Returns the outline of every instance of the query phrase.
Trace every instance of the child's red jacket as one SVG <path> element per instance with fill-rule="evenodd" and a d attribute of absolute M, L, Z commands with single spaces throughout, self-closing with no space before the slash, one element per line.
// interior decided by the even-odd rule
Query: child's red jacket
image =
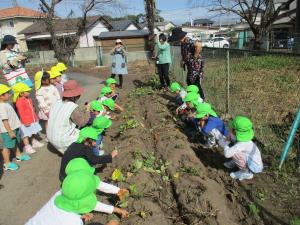
<path fill-rule="evenodd" d="M 28 126 L 33 123 L 38 121 L 38 118 L 34 110 L 32 101 L 30 98 L 20 97 L 16 102 L 16 106 L 20 119 L 21 123 L 27 126 Z"/>

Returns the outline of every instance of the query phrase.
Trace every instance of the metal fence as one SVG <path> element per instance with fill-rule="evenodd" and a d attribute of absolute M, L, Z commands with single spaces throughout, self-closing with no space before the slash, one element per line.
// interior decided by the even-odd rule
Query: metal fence
<path fill-rule="evenodd" d="M 224 118 L 233 117 L 237 115 L 245 115 L 251 118 L 255 125 L 256 139 L 270 165 L 274 165 L 275 159 L 279 158 L 294 118 L 300 103 L 300 57 L 295 55 L 287 54 L 272 54 L 268 52 L 258 52 L 229 49 L 207 48 L 203 48 L 202 55 L 205 62 L 203 86 L 206 94 L 206 101 L 210 102 L 217 112 Z M 181 56 L 179 46 L 174 46 L 171 51 L 173 62 L 171 69 L 175 79 L 185 85 L 186 73 L 180 66 Z M 299 132 L 293 147 L 299 150 Z M 292 158 L 296 158 L 296 151 L 290 151 L 294 154 Z"/>

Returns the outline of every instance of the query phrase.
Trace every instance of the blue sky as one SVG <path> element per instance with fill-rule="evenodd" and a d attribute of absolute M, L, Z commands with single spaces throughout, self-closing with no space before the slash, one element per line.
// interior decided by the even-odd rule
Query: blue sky
<path fill-rule="evenodd" d="M 168 21 L 172 21 L 179 25 L 191 19 L 204 18 L 208 18 L 214 20 L 218 22 L 219 18 L 215 17 L 204 7 L 197 7 L 195 8 L 188 4 L 189 0 L 157 0 L 157 8 L 161 10 L 161 15 Z M 115 11 L 115 10 L 108 13 L 118 16 L 124 14 L 134 14 L 143 13 L 144 9 L 143 0 L 123 0 L 119 1 L 125 6 L 125 9 Z M 80 0 L 62 0 L 64 1 L 57 6 L 57 14 L 62 17 L 66 17 L 72 8 L 77 15 L 80 11 L 76 3 Z M 39 5 L 39 0 L 17 0 L 19 5 L 30 8 L 34 9 L 38 9 Z M 11 7 L 11 0 L 0 0 L 0 8 Z"/>

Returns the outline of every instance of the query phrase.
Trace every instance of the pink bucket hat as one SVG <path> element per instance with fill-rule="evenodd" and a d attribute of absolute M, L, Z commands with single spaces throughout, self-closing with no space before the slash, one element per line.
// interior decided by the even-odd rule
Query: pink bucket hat
<path fill-rule="evenodd" d="M 66 82 L 65 81 L 63 88 L 64 86 L 64 90 L 62 95 L 64 96 L 62 97 L 75 97 L 81 95 L 84 91 L 84 89 L 80 86 L 78 84 L 76 80 L 70 80 Z"/>

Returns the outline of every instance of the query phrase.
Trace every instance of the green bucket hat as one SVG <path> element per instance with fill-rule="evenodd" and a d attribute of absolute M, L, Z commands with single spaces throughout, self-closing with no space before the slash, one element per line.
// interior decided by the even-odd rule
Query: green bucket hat
<path fill-rule="evenodd" d="M 81 171 L 74 172 L 70 174 L 64 179 L 61 191 L 63 193 L 55 198 L 54 203 L 57 207 L 65 211 L 70 212 L 81 214 L 89 213 L 89 212 L 93 211 L 97 203 L 97 198 L 95 192 L 97 187 L 99 186 L 100 180 L 98 177 L 93 175 L 86 171 L 80 170 Z"/>
<path fill-rule="evenodd" d="M 85 159 L 81 158 L 76 158 L 72 160 L 70 160 L 65 169 L 65 172 L 67 175 L 77 171 L 83 170 L 88 172 L 90 174 L 94 175 L 95 169 L 96 168 L 91 167 L 87 161 Z"/>
<path fill-rule="evenodd" d="M 196 107 L 199 103 L 198 98 L 199 100 L 200 95 L 196 93 L 192 92 L 188 92 L 190 93 L 187 93 L 186 97 L 184 98 L 184 102 L 191 102 L 193 107 Z"/>
<path fill-rule="evenodd" d="M 108 78 L 106 81 L 106 85 L 109 86 L 112 84 L 116 84 L 118 82 L 113 78 Z"/>
<path fill-rule="evenodd" d="M 82 143 L 85 138 L 89 138 L 95 140 L 99 139 L 98 138 L 98 132 L 92 127 L 86 127 L 82 129 L 81 128 L 79 135 L 79 139 L 78 137 L 77 143 Z"/>
<path fill-rule="evenodd" d="M 199 118 L 200 119 L 209 114 L 210 115 L 216 117 L 217 117 L 217 115 L 215 111 L 214 111 L 209 103 L 201 103 L 197 105 L 196 112 L 196 118 Z"/>
<path fill-rule="evenodd" d="M 115 109 L 115 101 L 113 99 L 109 98 L 105 100 L 102 102 L 103 105 L 108 107 L 110 110 L 114 111 Z"/>
<path fill-rule="evenodd" d="M 173 82 L 170 87 L 171 91 L 174 92 L 177 90 L 180 90 L 181 88 L 180 84 L 176 82 Z"/>
<path fill-rule="evenodd" d="M 100 97 L 102 97 L 109 93 L 112 93 L 112 91 L 110 87 L 105 86 L 105 87 L 102 88 L 100 92 Z"/>
<path fill-rule="evenodd" d="M 109 128 L 112 124 L 112 121 L 109 119 L 103 116 L 98 116 L 100 117 L 96 117 L 93 122 L 92 127 L 97 130 L 98 133 L 102 133 L 104 130 L 105 129 Z"/>
<path fill-rule="evenodd" d="M 92 101 L 90 104 L 90 108 L 95 111 L 98 111 L 99 112 L 104 110 L 104 108 L 100 102 L 96 100 Z"/>
<path fill-rule="evenodd" d="M 195 85 L 189 85 L 186 90 L 188 93 L 193 92 L 197 94 L 198 94 L 199 90 L 199 88 Z"/>
<path fill-rule="evenodd" d="M 254 138 L 254 134 L 253 125 L 250 119 L 246 117 L 242 116 L 236 116 L 234 120 L 229 123 L 229 127 L 234 129 L 236 134 L 236 137 L 237 141 L 242 142 L 247 142 L 253 139 Z"/>

